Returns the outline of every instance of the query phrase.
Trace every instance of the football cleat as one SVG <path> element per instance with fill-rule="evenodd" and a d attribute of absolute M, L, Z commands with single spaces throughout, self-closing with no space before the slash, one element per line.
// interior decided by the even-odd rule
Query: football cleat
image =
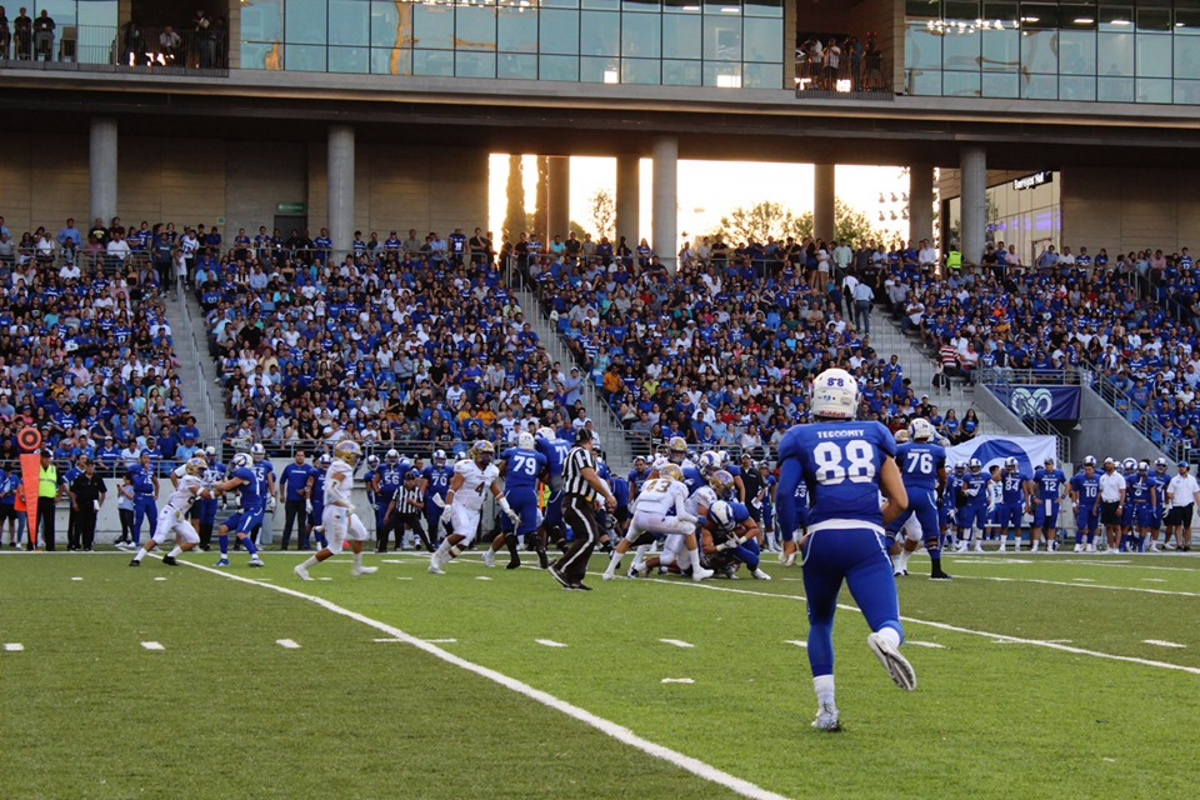
<path fill-rule="evenodd" d="M 495 566 L 495 551 L 489 547 L 483 550 L 483 563 L 485 567 L 492 568 Z"/>
<path fill-rule="evenodd" d="M 767 581 L 771 581 L 771 576 L 763 571 L 761 568 L 753 570 L 752 574 L 755 579 Z"/>
<path fill-rule="evenodd" d="M 255 568 L 260 568 L 264 566 L 264 562 L 256 556 L 253 556 L 248 563 L 248 566 Z"/>
<path fill-rule="evenodd" d="M 130 561 L 129 566 L 132 567 L 140 567 L 141 563 L 138 559 L 134 559 Z"/>
<path fill-rule="evenodd" d="M 811 726 L 818 730 L 828 732 L 841 732 L 837 708 L 831 703 L 820 703 L 817 716 Z"/>
<path fill-rule="evenodd" d="M 634 579 L 646 577 L 646 567 L 644 562 L 637 562 L 630 567 L 627 573 L 627 577 Z"/>
<path fill-rule="evenodd" d="M 930 574 L 930 580 L 951 580 L 952 576 L 945 572 L 940 569 Z"/>
<path fill-rule="evenodd" d="M 698 582 L 713 577 L 714 571 L 702 568 L 698 570 L 693 570 L 692 575 L 692 580 Z"/>
<path fill-rule="evenodd" d="M 177 561 L 175 557 L 167 555 L 162 558 L 162 564 L 169 566 L 177 566 Z"/>
<path fill-rule="evenodd" d="M 602 580 L 609 581 L 613 580 L 615 577 L 614 573 L 610 571 L 606 571 L 602 573 Z"/>
<path fill-rule="evenodd" d="M 560 583 L 565 588 L 574 588 L 574 585 L 569 582 L 559 571 L 556 567 L 551 566 L 548 570 L 554 579 Z"/>
<path fill-rule="evenodd" d="M 309 574 L 307 569 L 302 565 L 296 565 L 292 571 L 303 581 L 311 581 L 314 579 Z"/>
<path fill-rule="evenodd" d="M 368 575 L 377 572 L 378 568 L 377 567 L 361 566 L 353 567 L 350 574 L 355 577 L 363 575 Z"/>
<path fill-rule="evenodd" d="M 227 567 L 231 565 L 227 557 L 222 557 L 215 563 L 214 567 Z"/>
<path fill-rule="evenodd" d="M 916 678 L 915 673 L 911 665 L 888 640 L 876 632 L 868 636 L 868 644 L 870 648 L 887 671 L 895 684 L 906 691 L 913 691 L 916 687 Z"/>

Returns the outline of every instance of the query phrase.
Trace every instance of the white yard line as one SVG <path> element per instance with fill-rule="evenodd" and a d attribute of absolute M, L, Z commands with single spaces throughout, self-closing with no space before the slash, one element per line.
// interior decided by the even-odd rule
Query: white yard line
<path fill-rule="evenodd" d="M 676 639 L 660 639 L 659 642 L 681 648 L 694 648 L 694 645 L 688 642 Z"/>
<path fill-rule="evenodd" d="M 20 643 L 4 643 L 4 650 L 8 652 L 17 652 L 24 651 L 24 645 Z"/>
<path fill-rule="evenodd" d="M 905 645 L 934 649 L 946 649 L 946 646 L 935 642 L 913 640 L 909 639 L 904 642 Z"/>
<path fill-rule="evenodd" d="M 807 642 L 802 640 L 787 640 L 784 642 L 788 644 L 807 649 Z"/>
<path fill-rule="evenodd" d="M 547 639 L 536 639 L 535 642 L 546 647 L 555 648 L 565 648 L 569 646 L 567 644 Z"/>
<path fill-rule="evenodd" d="M 300 645 L 292 639 L 282 639 L 276 640 L 276 644 L 285 649 L 299 649 Z"/>
<path fill-rule="evenodd" d="M 1084 579 L 1075 579 L 1071 581 L 1055 581 L 1042 579 L 1022 578 L 1006 578 L 986 576 L 972 576 L 960 574 L 956 577 L 965 580 L 978 580 L 1002 582 L 1013 582 L 1070 587 L 1076 588 L 1134 592 L 1138 593 L 1192 597 L 1200 597 L 1200 593 L 1157 589 L 1142 587 L 1129 587 L 1077 582 Z"/>
<path fill-rule="evenodd" d="M 667 684 L 694 684 L 694 680 L 690 678 L 663 678 L 660 683 Z"/>
<path fill-rule="evenodd" d="M 685 754 L 643 738 L 627 728 L 504 674 L 462 658 L 393 626 L 347 609 L 323 598 L 279 585 L 266 584 L 234 574 L 188 562 L 188 566 L 220 577 L 288 595 L 317 605 L 336 614 L 376 629 L 452 665 L 476 674 L 552 709 L 558 711 L 648 755 L 683 769 L 702 779 L 725 787 L 751 800 L 787 800 L 784 796 L 767 790 Z"/>
<path fill-rule="evenodd" d="M 144 641 L 140 643 L 144 649 L 154 651 L 164 651 L 165 647 L 160 643 L 156 641 Z"/>
<path fill-rule="evenodd" d="M 1148 639 L 1143 641 L 1144 643 L 1162 647 L 1171 648 L 1183 649 L 1187 647 L 1187 645 L 1179 643 L 1162 640 Z"/>

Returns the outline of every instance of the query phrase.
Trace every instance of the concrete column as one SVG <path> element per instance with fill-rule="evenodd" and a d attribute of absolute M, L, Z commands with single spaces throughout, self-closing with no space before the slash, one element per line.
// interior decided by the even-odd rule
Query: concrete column
<path fill-rule="evenodd" d="M 928 164 L 912 164 L 910 168 L 909 207 L 909 237 L 917 247 L 921 239 L 932 239 L 933 225 L 933 167 Z"/>
<path fill-rule="evenodd" d="M 569 234 L 570 212 L 570 158 L 565 156 L 553 156 L 548 159 L 549 196 L 547 229 L 545 233 L 545 242 L 551 242 L 554 235 L 560 235 L 565 242 Z"/>
<path fill-rule="evenodd" d="M 617 241 L 624 235 L 630 247 L 635 249 L 640 239 L 640 156 L 626 154 L 617 156 L 616 192 L 615 205 L 616 218 L 615 222 Z"/>
<path fill-rule="evenodd" d="M 833 241 L 836 230 L 835 205 L 835 164 L 814 164 L 814 236 L 827 242 Z"/>
<path fill-rule="evenodd" d="M 110 117 L 93 117 L 90 124 L 89 161 L 89 199 L 91 219 L 82 221 L 89 226 L 95 218 L 100 217 L 107 226 L 113 216 L 118 216 L 118 126 L 116 120 Z"/>
<path fill-rule="evenodd" d="M 986 151 L 982 145 L 967 145 L 960 150 L 961 188 L 961 249 L 964 263 L 979 263 L 984 251 L 986 226 L 986 194 L 987 174 Z"/>
<path fill-rule="evenodd" d="M 677 205 L 678 138 L 669 136 L 655 138 L 652 146 L 653 172 L 652 203 L 653 250 L 672 275 L 676 272 L 679 245 L 677 233 Z"/>
<path fill-rule="evenodd" d="M 332 261 L 340 262 L 351 247 L 354 231 L 355 197 L 355 130 L 349 125 L 331 125 L 328 131 L 327 175 L 328 179 L 328 225 L 333 245 Z"/>

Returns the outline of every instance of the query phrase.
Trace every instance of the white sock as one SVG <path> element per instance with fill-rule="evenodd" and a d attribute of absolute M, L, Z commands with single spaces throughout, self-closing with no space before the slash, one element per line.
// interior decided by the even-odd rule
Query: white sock
<path fill-rule="evenodd" d="M 814 676 L 813 681 L 814 688 L 819 704 L 824 705 L 834 705 L 835 687 L 834 676 L 831 674 L 826 675 Z"/>
<path fill-rule="evenodd" d="M 902 549 L 897 558 L 898 565 L 900 570 L 907 570 L 907 565 L 911 554 L 909 551 Z"/>
<path fill-rule="evenodd" d="M 700 553 L 699 548 L 692 550 L 688 550 L 689 558 L 694 574 L 702 569 L 700 561 Z"/>
<path fill-rule="evenodd" d="M 301 565 L 301 568 L 306 570 L 318 564 L 318 560 L 315 556 L 316 555 L 308 557 Z"/>
<path fill-rule="evenodd" d="M 877 635 L 889 642 L 893 647 L 898 648 L 901 643 L 901 638 L 899 633 L 895 628 L 889 627 L 884 627 L 875 633 L 877 633 Z"/>
<path fill-rule="evenodd" d="M 147 554 L 147 549 L 143 547 L 139 548 L 138 552 L 134 558 L 134 560 L 140 562 Z"/>
<path fill-rule="evenodd" d="M 640 563 L 644 562 L 647 553 L 651 547 L 647 545 L 637 546 L 635 557 L 635 563 Z"/>
<path fill-rule="evenodd" d="M 168 556 L 173 558 L 179 556 L 183 552 L 182 548 L 177 545 L 168 553 Z"/>
<path fill-rule="evenodd" d="M 353 561 L 356 568 L 362 566 L 362 552 L 357 552 L 353 554 Z"/>
<path fill-rule="evenodd" d="M 610 558 L 610 563 L 606 571 L 607 574 L 614 574 L 624 554 L 614 549 L 614 550 Z"/>

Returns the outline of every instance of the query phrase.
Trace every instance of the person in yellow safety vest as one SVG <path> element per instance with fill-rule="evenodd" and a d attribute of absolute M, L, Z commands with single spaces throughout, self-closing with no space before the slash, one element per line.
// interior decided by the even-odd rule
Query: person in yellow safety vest
<path fill-rule="evenodd" d="M 63 495 L 63 486 L 60 481 L 57 469 L 52 460 L 53 452 L 48 448 L 41 450 L 41 463 L 39 469 L 37 517 L 41 525 L 42 534 L 41 539 L 47 552 L 55 551 L 55 503 Z M 28 549 L 32 549 L 34 537 L 30 535 Z"/>
<path fill-rule="evenodd" d="M 953 247 L 947 254 L 947 268 L 954 270 L 960 270 L 963 262 L 962 253 L 955 247 Z"/>

